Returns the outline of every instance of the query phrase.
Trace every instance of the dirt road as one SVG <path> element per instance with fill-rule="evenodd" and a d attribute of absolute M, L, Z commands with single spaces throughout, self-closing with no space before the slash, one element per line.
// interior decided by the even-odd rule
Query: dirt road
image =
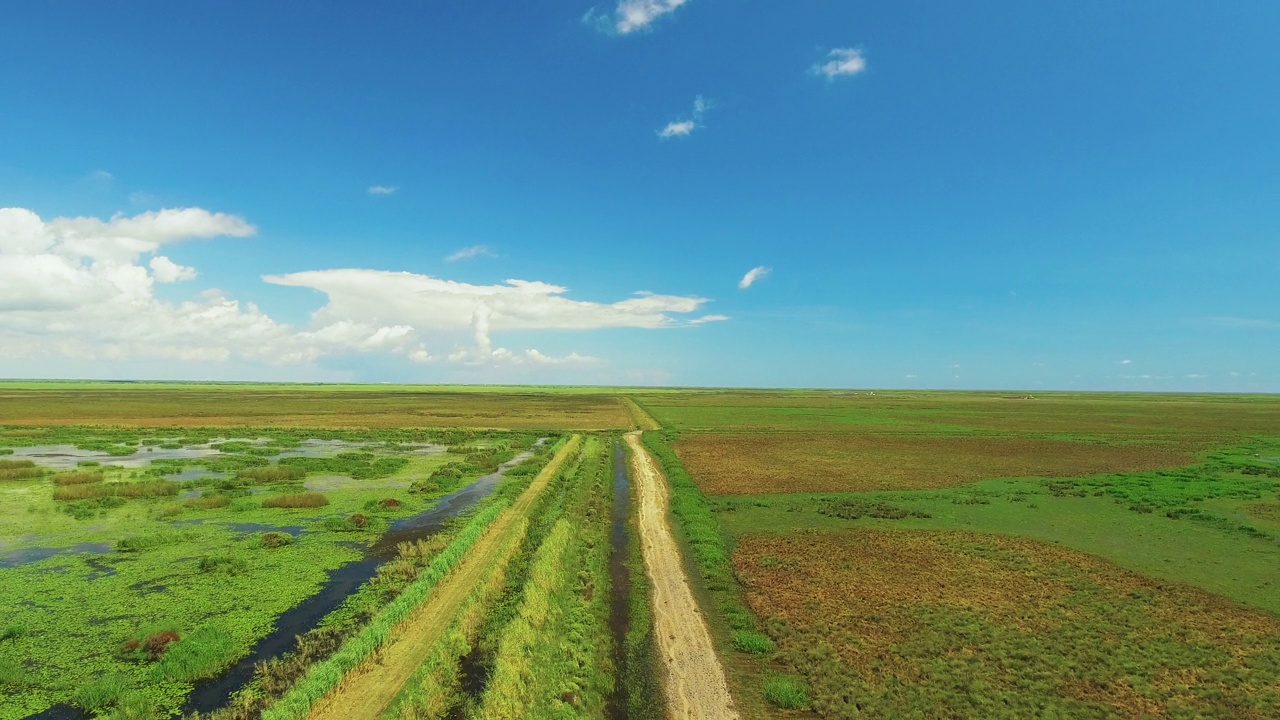
<path fill-rule="evenodd" d="M 396 638 L 381 650 L 379 662 L 367 662 L 347 675 L 335 690 L 315 707 L 310 714 L 312 720 L 370 720 L 381 717 L 436 643 L 440 641 L 454 620 L 468 595 L 504 565 L 505 553 L 511 546 L 519 526 L 518 519 L 528 513 L 537 497 L 567 458 L 580 446 L 581 436 L 574 436 L 557 453 L 513 504 L 496 519 L 455 570 L 436 587 L 427 601 L 392 631 Z"/>
<path fill-rule="evenodd" d="M 671 718 L 721 719 L 738 718 L 728 687 L 725 673 L 716 654 L 710 633 L 693 596 L 685 575 L 680 552 L 668 523 L 669 495 L 666 480 L 661 474 L 655 461 L 641 443 L 639 432 L 626 434 L 627 442 L 632 451 L 633 479 L 639 490 L 639 526 L 643 556 L 653 590 L 655 632 L 663 665 L 668 712 Z"/>

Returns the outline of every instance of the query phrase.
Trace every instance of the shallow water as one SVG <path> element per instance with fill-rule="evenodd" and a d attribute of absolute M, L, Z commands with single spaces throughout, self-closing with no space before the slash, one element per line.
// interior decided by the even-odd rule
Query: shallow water
<path fill-rule="evenodd" d="M 171 460 L 204 458 L 218 455 L 219 452 L 205 445 L 186 447 L 179 449 L 164 449 L 157 447 L 143 447 L 133 454 L 125 456 L 115 456 L 100 451 L 79 449 L 72 445 L 46 445 L 13 448 L 11 459 L 30 459 L 40 466 L 55 469 L 74 469 L 80 461 L 96 461 L 104 465 L 115 465 L 133 469 L 146 467 L 153 460 L 167 459 Z"/>
<path fill-rule="evenodd" d="M 64 547 L 45 547 L 39 546 L 4 552 L 0 557 L 0 568 L 10 568 L 64 554 L 101 554 L 111 552 L 113 548 L 109 543 L 90 543 L 86 542 Z"/>
<path fill-rule="evenodd" d="M 217 677 L 199 684 L 195 687 L 183 709 L 184 714 L 195 712 L 208 713 L 225 705 L 234 693 L 252 679 L 254 666 L 259 662 L 279 656 L 294 649 L 297 637 L 310 630 L 374 575 L 382 562 L 395 556 L 397 543 L 425 538 L 439 531 L 447 520 L 458 515 L 489 494 L 506 471 L 528 458 L 545 442 L 545 438 L 499 467 L 496 472 L 481 477 L 462 489 L 441 497 L 434 506 L 416 515 L 396 521 L 381 538 L 369 547 L 365 557 L 333 570 L 320 590 L 281 615 L 275 623 L 275 630 L 257 642 L 247 655 Z"/>
<path fill-rule="evenodd" d="M 609 624 L 615 640 L 615 689 L 608 702 L 606 716 L 618 720 L 624 720 L 627 716 L 627 704 L 625 694 L 626 635 L 629 629 L 629 613 L 630 573 L 627 564 L 629 538 L 626 529 L 629 506 L 629 479 L 625 450 L 620 442 L 615 442 L 613 457 L 613 518 L 610 536 L 610 551 L 609 562 L 611 582 L 611 596 Z"/>

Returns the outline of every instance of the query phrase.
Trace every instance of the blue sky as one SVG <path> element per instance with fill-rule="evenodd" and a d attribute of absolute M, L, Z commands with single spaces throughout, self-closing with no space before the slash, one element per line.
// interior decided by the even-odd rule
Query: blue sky
<path fill-rule="evenodd" d="M 24 3 L 7 8 L 0 38 L 0 208 L 0 325 L 0 376 L 876 387 L 1280 391 L 1280 45 L 1280 4 L 1240 1 L 1220 9 L 1189 2 L 979 4 L 618 0 L 612 2 L 310 3 L 279 10 L 266 3 Z M 745 289 L 739 281 L 755 267 L 770 269 Z"/>

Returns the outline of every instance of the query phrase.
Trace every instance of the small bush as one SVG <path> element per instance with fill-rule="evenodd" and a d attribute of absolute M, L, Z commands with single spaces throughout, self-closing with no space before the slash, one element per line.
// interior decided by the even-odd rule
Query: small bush
<path fill-rule="evenodd" d="M 61 486 L 90 484 L 102 482 L 104 478 L 102 471 L 75 471 L 57 474 L 54 478 L 54 483 Z"/>
<path fill-rule="evenodd" d="M 740 651 L 762 656 L 770 654 L 774 648 L 772 641 L 764 634 L 748 631 L 738 631 L 733 634 L 732 643 L 733 647 Z"/>
<path fill-rule="evenodd" d="M 764 678 L 763 691 L 765 699 L 772 704 L 782 709 L 802 709 L 809 706 L 808 690 L 802 679 L 793 676 L 781 675 L 769 675 Z"/>
<path fill-rule="evenodd" d="M 36 467 L 34 461 L 30 460 L 18 460 L 0 459 L 0 470 L 10 470 Z M 8 452 L 12 453 L 12 449 Z"/>
<path fill-rule="evenodd" d="M 350 518 L 341 518 L 333 517 L 325 519 L 322 526 L 327 530 L 337 532 L 358 532 L 363 530 L 365 521 L 364 516 L 358 514 Z M 355 520 L 359 517 L 359 521 Z"/>
<path fill-rule="evenodd" d="M 7 455 L 12 455 L 15 451 L 11 448 L 0 448 L 0 456 Z"/>
<path fill-rule="evenodd" d="M 268 548 L 275 548 L 288 546 L 294 543 L 294 538 L 290 535 L 286 533 L 274 532 L 267 532 L 262 535 L 261 540 L 263 547 Z"/>
<path fill-rule="evenodd" d="M 26 636 L 28 632 L 27 628 L 22 625 L 14 624 L 0 628 L 0 641 L 20 638 Z"/>
<path fill-rule="evenodd" d="M 277 495 L 266 499 L 262 503 L 263 508 L 311 508 L 324 506 L 329 504 L 328 498 L 320 492 L 302 492 Z"/>

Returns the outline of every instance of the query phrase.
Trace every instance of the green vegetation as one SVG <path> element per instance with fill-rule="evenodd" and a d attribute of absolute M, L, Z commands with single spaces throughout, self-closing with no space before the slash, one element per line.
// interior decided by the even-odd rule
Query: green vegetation
<path fill-rule="evenodd" d="M 280 720 L 305 717 L 311 706 L 340 681 L 343 675 L 373 653 L 388 640 L 391 628 L 402 620 L 426 598 L 432 588 L 459 562 L 488 526 L 507 505 L 504 501 L 492 504 L 472 518 L 447 547 L 436 556 L 415 582 L 384 608 L 358 633 L 329 658 L 312 666 L 303 679 L 276 703 L 263 713 L 264 720 Z"/>
<path fill-rule="evenodd" d="M 607 625 L 609 588 L 607 531 L 609 520 L 609 457 L 606 446 L 593 436 L 584 446 L 582 460 L 564 494 L 563 510 L 543 520 L 555 522 L 531 559 L 516 610 L 497 635 L 492 673 L 472 717 L 495 718 L 601 716 L 614 685 L 612 639 Z"/>
<path fill-rule="evenodd" d="M 0 485 L 0 537 L 24 542 L 17 549 L 44 544 L 83 547 L 101 555 L 62 554 L 0 570 L 0 617 L 22 631 L 0 641 L 0 718 L 21 717 L 65 701 L 93 678 L 111 678 L 126 691 L 98 697 L 110 712 L 146 718 L 177 711 L 194 681 L 220 672 L 271 630 L 276 617 L 321 587 L 330 571 L 361 556 L 350 541 L 372 542 L 392 520 L 426 509 L 440 493 L 426 492 L 398 500 L 360 480 L 324 491 L 329 505 L 293 507 L 264 507 L 263 500 L 305 494 L 306 468 L 270 465 L 267 457 L 249 453 L 207 454 L 201 457 L 158 461 L 146 467 L 120 467 L 107 460 L 81 460 L 74 470 L 51 473 L 25 459 L 5 459 L 14 469 L 40 472 L 39 477 Z M 399 469 L 388 479 L 404 486 L 461 456 L 445 453 L 423 456 L 413 448 L 450 437 L 456 444 L 516 445 L 526 437 L 493 432 L 400 430 L 359 431 L 232 428 L 185 429 L 129 428 L 0 428 L 0 444 L 142 448 L 187 448 L 220 437 L 270 438 L 255 447 L 278 450 L 311 438 L 368 443 L 369 451 L 339 461 L 386 470 L 388 457 Z M 333 652 L 334 640 L 354 631 L 409 583 L 389 570 L 352 597 L 286 664 L 307 666 Z M 154 659 L 121 653 L 126 641 L 159 621 L 182 638 Z M 160 480 L 163 476 L 191 466 L 241 472 L 242 477 Z M 298 538 L 271 528 L 284 523 L 305 530 Z M 259 499 L 245 485 L 262 486 L 268 492 Z M 222 443 L 224 451 L 245 451 L 243 444 Z M 257 680 L 250 692 L 261 694 L 264 684 Z M 259 679 L 282 682 L 281 673 Z M 38 606 L 22 600 L 39 596 Z"/>

